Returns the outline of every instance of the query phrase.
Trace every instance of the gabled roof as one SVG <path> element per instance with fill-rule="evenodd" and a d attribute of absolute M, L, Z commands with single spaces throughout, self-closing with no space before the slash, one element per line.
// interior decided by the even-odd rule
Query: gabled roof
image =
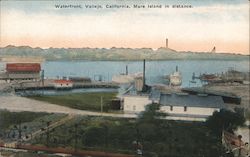
<path fill-rule="evenodd" d="M 6 66 L 6 71 L 11 72 L 40 72 L 41 70 L 41 65 L 38 63 L 7 63 Z"/>
<path fill-rule="evenodd" d="M 224 103 L 222 97 L 218 96 L 201 95 L 201 96 L 196 95 L 192 95 L 174 94 L 161 94 L 160 99 L 160 103 L 161 105 L 172 106 L 181 106 L 196 107 L 213 108 L 222 108 L 224 107 Z"/>
<path fill-rule="evenodd" d="M 74 83 L 70 80 L 54 80 L 54 83 L 61 84 L 69 84 Z"/>

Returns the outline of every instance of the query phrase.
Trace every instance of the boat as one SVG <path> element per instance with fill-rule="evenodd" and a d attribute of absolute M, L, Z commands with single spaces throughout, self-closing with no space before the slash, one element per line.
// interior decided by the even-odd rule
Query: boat
<path fill-rule="evenodd" d="M 191 80 L 188 82 L 193 83 L 198 83 L 194 80 Z"/>
<path fill-rule="evenodd" d="M 126 73 L 122 73 L 117 75 L 114 75 L 112 78 L 112 82 L 120 84 L 130 84 L 134 82 L 137 78 L 141 78 L 143 77 L 143 73 L 140 72 L 131 74 L 128 73 L 128 66 L 126 66 Z"/>
<path fill-rule="evenodd" d="M 202 81 L 211 82 L 221 81 L 221 78 L 218 76 L 214 74 L 203 74 L 200 76 L 200 80 Z"/>
<path fill-rule="evenodd" d="M 122 84 L 133 83 L 134 82 L 136 78 L 142 77 L 142 73 L 135 73 L 133 74 L 124 74 L 114 75 L 112 78 L 112 82 L 119 83 L 117 84 Z"/>
<path fill-rule="evenodd" d="M 182 78 L 181 74 L 178 70 L 178 66 L 176 66 L 176 71 L 173 73 L 169 75 L 169 80 L 170 80 L 169 84 L 173 86 L 180 86 L 182 83 Z"/>
<path fill-rule="evenodd" d="M 242 72 L 238 71 L 231 67 L 230 67 L 227 72 L 221 74 L 221 79 L 227 82 L 229 81 L 232 82 L 244 82 L 242 81 L 247 80 L 247 73 Z"/>

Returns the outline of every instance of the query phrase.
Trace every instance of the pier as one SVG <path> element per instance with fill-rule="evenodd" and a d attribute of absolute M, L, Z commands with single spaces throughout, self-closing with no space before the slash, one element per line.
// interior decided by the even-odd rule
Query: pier
<path fill-rule="evenodd" d="M 44 80 L 44 82 L 40 81 L 19 81 L 8 83 L 6 83 L 6 86 L 8 86 L 12 88 L 15 92 L 19 91 L 32 90 L 69 90 L 73 89 L 90 88 L 119 88 L 118 84 L 116 84 L 112 82 L 104 82 L 94 81 L 87 83 L 73 83 L 73 86 L 69 88 L 63 88 L 59 89 L 53 84 L 54 80 L 52 79 L 46 79 L 48 80 Z"/>

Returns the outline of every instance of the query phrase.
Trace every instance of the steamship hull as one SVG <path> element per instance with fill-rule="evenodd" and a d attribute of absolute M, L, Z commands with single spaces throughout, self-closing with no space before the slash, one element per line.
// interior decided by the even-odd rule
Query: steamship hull
<path fill-rule="evenodd" d="M 135 78 L 140 77 L 142 77 L 142 73 L 137 73 L 133 74 L 124 75 L 126 74 L 124 74 L 116 75 L 112 77 L 112 82 L 114 82 L 120 84 L 124 84 L 131 83 L 135 81 Z"/>
<path fill-rule="evenodd" d="M 179 72 L 175 72 L 169 76 L 169 81 L 170 85 L 175 86 L 180 86 L 182 83 L 182 78 L 180 73 Z"/>

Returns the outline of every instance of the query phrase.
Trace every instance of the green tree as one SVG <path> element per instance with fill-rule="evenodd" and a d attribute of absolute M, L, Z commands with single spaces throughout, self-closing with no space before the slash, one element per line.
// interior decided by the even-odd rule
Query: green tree
<path fill-rule="evenodd" d="M 250 109 L 247 109 L 245 113 L 246 113 L 246 119 L 250 120 Z"/>
<path fill-rule="evenodd" d="M 146 110 L 143 112 L 142 113 L 140 117 L 139 116 L 139 121 L 137 122 L 141 123 L 156 124 L 157 124 L 163 120 L 167 115 L 166 113 L 159 111 L 160 107 L 160 104 L 152 103 L 154 104 L 150 104 L 146 106 Z"/>
<path fill-rule="evenodd" d="M 219 111 L 221 112 L 215 111 L 212 116 L 210 116 L 206 122 L 206 124 L 210 130 L 214 133 L 220 136 L 223 129 L 227 131 L 232 132 L 240 126 L 243 126 L 245 122 L 245 119 L 243 113 L 241 109 L 236 108 L 234 111 L 223 109 Z"/>
<path fill-rule="evenodd" d="M 105 131 L 102 127 L 96 126 L 92 126 L 88 128 L 85 131 L 84 142 L 86 146 L 96 146 L 100 145 L 99 146 L 104 144 L 105 142 L 104 138 L 105 132 Z"/>

